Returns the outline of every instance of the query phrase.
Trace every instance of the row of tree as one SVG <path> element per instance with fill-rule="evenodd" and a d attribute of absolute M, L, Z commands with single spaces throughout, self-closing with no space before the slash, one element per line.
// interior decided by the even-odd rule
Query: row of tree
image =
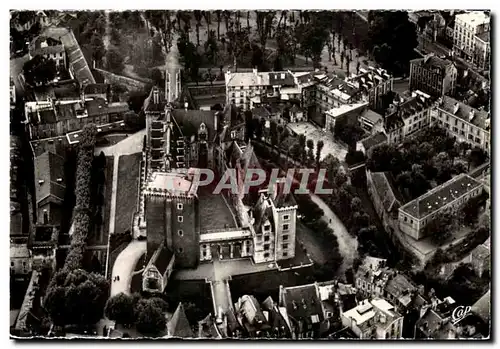
<path fill-rule="evenodd" d="M 70 249 L 62 269 L 56 272 L 52 278 L 46 292 L 44 306 L 48 313 L 51 320 L 55 326 L 76 325 L 81 329 L 85 329 L 95 324 L 102 316 L 109 289 L 109 285 L 106 279 L 101 275 L 83 270 L 83 260 L 91 219 L 90 215 L 91 211 L 90 205 L 91 199 L 90 185 L 94 147 L 96 140 L 96 125 L 86 125 L 83 129 L 81 134 L 77 161 L 76 182 L 76 203 Z"/>

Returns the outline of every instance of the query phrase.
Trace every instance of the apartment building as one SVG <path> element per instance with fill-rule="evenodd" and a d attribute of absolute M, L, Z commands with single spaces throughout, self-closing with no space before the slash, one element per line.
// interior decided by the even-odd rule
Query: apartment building
<path fill-rule="evenodd" d="M 431 190 L 419 197 L 400 207 L 398 217 L 400 230 L 414 239 L 419 240 L 426 236 L 425 226 L 429 223 L 441 212 L 456 212 L 467 202 L 472 198 L 480 195 L 483 190 L 483 184 L 468 175 L 463 173 L 453 178 L 447 182 Z"/>
<path fill-rule="evenodd" d="M 407 137 L 424 128 L 429 126 L 431 115 L 435 115 L 435 98 L 417 90 L 412 93 L 411 96 L 405 98 L 401 97 L 393 102 L 388 109 L 384 121 L 384 129 L 387 136 L 387 141 L 389 144 L 400 143 Z"/>
<path fill-rule="evenodd" d="M 488 153 L 490 153 L 490 114 L 484 111 L 480 111 L 450 97 L 444 96 L 431 117 L 431 124 L 437 124 L 444 128 L 460 142 L 466 142 L 474 146 L 480 147 Z"/>
<path fill-rule="evenodd" d="M 454 63 L 449 60 L 437 57 L 433 54 L 429 54 L 422 58 L 415 59 L 410 61 L 410 73 L 409 84 L 410 90 L 419 90 L 429 95 L 439 97 L 448 94 L 452 94 L 454 93 L 457 80 L 457 69 Z"/>
<path fill-rule="evenodd" d="M 484 12 L 480 11 L 472 11 L 456 15 L 455 19 L 454 34 L 454 48 L 458 53 L 462 57 L 469 61 L 476 63 L 474 59 L 476 48 L 476 36 L 477 36 L 490 31 L 490 16 Z"/>
<path fill-rule="evenodd" d="M 476 42 L 475 46 L 475 50 L 473 59 L 478 68 L 482 70 L 489 70 L 490 68 L 491 53 L 490 36 L 490 32 L 488 31 L 480 34 L 475 37 Z"/>
<path fill-rule="evenodd" d="M 366 299 L 357 306 L 341 314 L 342 325 L 350 329 L 356 334 L 359 339 L 402 339 L 403 325 L 403 321 L 404 317 L 396 311 L 394 306 L 385 300 L 380 298 L 376 298 L 371 300 Z"/>
<path fill-rule="evenodd" d="M 361 93 L 368 101 L 370 109 L 378 109 L 383 105 L 382 96 L 393 90 L 393 77 L 384 69 L 380 68 L 376 68 L 369 66 L 368 69 L 361 68 L 359 69 L 360 73 L 356 75 L 346 78 L 346 82 L 350 84 L 355 88 L 360 90 Z"/>

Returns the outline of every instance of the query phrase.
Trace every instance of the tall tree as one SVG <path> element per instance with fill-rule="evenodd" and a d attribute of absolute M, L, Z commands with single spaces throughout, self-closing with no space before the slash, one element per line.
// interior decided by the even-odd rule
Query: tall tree
<path fill-rule="evenodd" d="M 131 296 L 120 293 L 114 296 L 107 301 L 105 309 L 105 315 L 111 320 L 116 321 L 116 323 L 124 325 L 128 325 L 133 324 L 135 320 L 134 315 L 134 300 Z"/>
<path fill-rule="evenodd" d="M 57 72 L 55 61 L 51 59 L 37 55 L 23 65 L 23 73 L 25 80 L 28 85 L 34 86 L 40 84 L 46 84 L 55 79 Z"/>
<path fill-rule="evenodd" d="M 319 165 L 321 157 L 321 153 L 324 146 L 324 142 L 321 140 L 320 139 L 317 143 L 316 150 L 316 163 Z"/>

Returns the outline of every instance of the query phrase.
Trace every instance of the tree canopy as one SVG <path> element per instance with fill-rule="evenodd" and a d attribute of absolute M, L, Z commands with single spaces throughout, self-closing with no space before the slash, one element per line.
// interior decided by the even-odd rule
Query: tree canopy
<path fill-rule="evenodd" d="M 23 65 L 23 73 L 25 80 L 28 85 L 34 86 L 42 84 L 46 84 L 51 81 L 56 77 L 57 71 L 55 61 L 51 59 L 38 55 L 37 55 Z"/>

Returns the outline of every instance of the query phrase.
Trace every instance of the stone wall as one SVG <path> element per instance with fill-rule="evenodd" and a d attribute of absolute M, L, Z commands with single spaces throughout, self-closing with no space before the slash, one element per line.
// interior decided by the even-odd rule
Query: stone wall
<path fill-rule="evenodd" d="M 107 83 L 112 84 L 125 86 L 128 89 L 134 91 L 139 90 L 141 91 L 145 89 L 149 86 L 153 84 L 153 81 L 148 79 L 132 79 L 132 78 L 120 75 L 101 69 L 97 68 L 93 71 L 98 73 Z"/>

